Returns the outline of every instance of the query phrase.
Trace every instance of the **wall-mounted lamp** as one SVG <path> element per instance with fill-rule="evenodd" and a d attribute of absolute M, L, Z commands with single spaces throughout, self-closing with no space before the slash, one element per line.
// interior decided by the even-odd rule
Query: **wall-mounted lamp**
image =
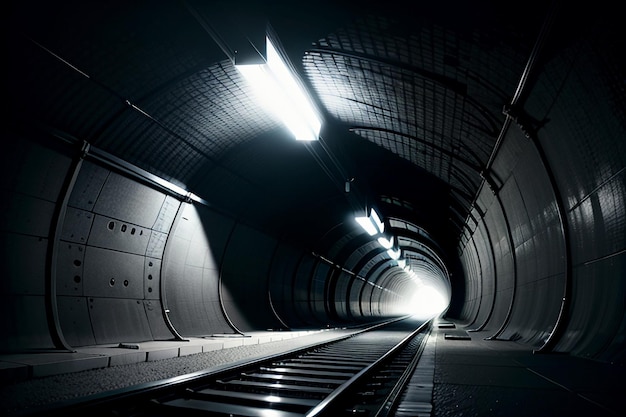
<path fill-rule="evenodd" d="M 306 92 L 270 40 L 266 36 L 266 62 L 262 64 L 244 64 L 235 66 L 248 81 L 264 105 L 280 118 L 297 140 L 308 141 L 318 140 L 321 127 L 321 121 Z"/>

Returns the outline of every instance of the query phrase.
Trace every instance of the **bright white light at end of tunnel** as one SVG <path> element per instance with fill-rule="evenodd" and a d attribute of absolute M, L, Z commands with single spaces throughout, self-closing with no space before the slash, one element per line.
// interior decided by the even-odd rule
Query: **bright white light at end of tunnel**
<path fill-rule="evenodd" d="M 431 286 L 421 286 L 412 297 L 407 308 L 407 313 L 421 319 L 426 319 L 438 316 L 440 314 L 446 310 L 449 304 L 449 300 L 446 294 Z"/>

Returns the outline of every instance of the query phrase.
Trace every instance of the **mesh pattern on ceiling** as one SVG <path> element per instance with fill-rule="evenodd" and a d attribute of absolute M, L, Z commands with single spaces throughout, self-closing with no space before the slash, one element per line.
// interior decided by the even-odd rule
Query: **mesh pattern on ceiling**
<path fill-rule="evenodd" d="M 247 140 L 275 127 L 278 121 L 255 102 L 254 97 L 246 82 L 239 74 L 230 61 L 223 61 L 183 80 L 166 94 L 160 96 L 158 101 L 150 105 L 155 107 L 154 115 L 176 134 L 186 140 L 207 155 L 215 156 L 221 154 L 225 149 Z"/>
<path fill-rule="evenodd" d="M 113 127 L 104 132 L 98 144 L 105 149 L 109 148 L 123 154 L 128 161 L 153 172 L 158 166 L 160 174 L 167 178 L 176 178 L 185 183 L 206 163 L 216 159 L 228 149 L 275 128 L 279 122 L 255 102 L 253 94 L 230 61 L 223 61 L 181 80 L 160 94 L 152 96 L 150 100 L 138 105 L 146 114 L 130 110 L 121 115 Z"/>
<path fill-rule="evenodd" d="M 361 22 L 319 41 L 302 59 L 305 71 L 322 103 L 331 114 L 352 127 L 356 133 L 414 163 L 466 192 L 474 193 L 480 181 L 475 169 L 454 159 L 457 154 L 462 156 L 461 160 L 472 161 L 475 166 L 483 165 L 487 161 L 504 119 L 501 113 L 502 105 L 509 101 L 525 63 L 525 57 L 512 48 L 490 43 L 483 50 L 477 46 L 486 39 L 478 34 L 466 34 L 462 36 L 439 26 L 419 26 L 400 32 L 394 23 L 379 16 Z"/>
<path fill-rule="evenodd" d="M 366 139 L 419 166 L 427 168 L 428 171 L 449 184 L 454 188 L 464 193 L 472 194 L 480 183 L 480 175 L 475 171 L 454 163 L 450 156 L 445 155 L 441 152 L 410 138 L 392 133 L 372 130 L 366 130 L 354 129 L 355 132 Z"/>

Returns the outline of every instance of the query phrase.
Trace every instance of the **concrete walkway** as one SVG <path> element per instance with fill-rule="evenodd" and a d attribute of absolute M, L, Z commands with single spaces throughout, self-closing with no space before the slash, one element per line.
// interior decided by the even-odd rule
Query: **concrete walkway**
<path fill-rule="evenodd" d="M 430 337 L 435 338 L 435 360 L 432 416 L 436 417 L 461 416 L 568 416 L 610 416 L 625 415 L 626 369 L 608 364 L 563 354 L 535 354 L 527 347 L 511 341 L 486 341 L 493 331 L 469 332 L 453 323 L 440 320 L 434 327 Z"/>

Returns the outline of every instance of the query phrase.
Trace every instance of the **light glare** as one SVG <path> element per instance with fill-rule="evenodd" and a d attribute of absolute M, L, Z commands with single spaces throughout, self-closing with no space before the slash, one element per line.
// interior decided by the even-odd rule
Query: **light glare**
<path fill-rule="evenodd" d="M 373 208 L 369 216 L 365 216 L 355 217 L 355 219 L 367 233 L 371 236 L 384 232 L 384 223 L 380 219 L 376 211 Z"/>
<path fill-rule="evenodd" d="M 379 232 L 379 233 L 383 233 L 384 231 L 384 223 L 381 221 L 379 216 L 377 212 L 373 209 L 372 208 L 370 216 L 372 220 L 373 223 Z"/>
<path fill-rule="evenodd" d="M 371 236 L 375 235 L 378 232 L 376 228 L 372 222 L 371 222 L 369 217 L 366 217 L 363 216 L 359 217 L 355 217 L 355 219 L 364 230 Z"/>
<path fill-rule="evenodd" d="M 379 244 L 385 249 L 391 249 L 393 246 L 394 239 L 392 236 L 390 239 L 386 239 L 386 238 L 381 236 L 378 239 Z"/>
<path fill-rule="evenodd" d="M 235 65 L 241 74 L 246 78 L 263 104 L 284 123 L 297 140 L 306 141 L 318 140 L 321 127 L 321 122 L 317 115 L 304 90 L 298 83 L 286 64 L 281 57 L 270 40 L 266 38 L 267 64 Z"/>
<path fill-rule="evenodd" d="M 443 294 L 432 286 L 421 286 L 416 292 L 410 302 L 409 313 L 420 318 L 432 318 L 442 313 L 448 307 L 448 301 L 444 294 Z"/>

